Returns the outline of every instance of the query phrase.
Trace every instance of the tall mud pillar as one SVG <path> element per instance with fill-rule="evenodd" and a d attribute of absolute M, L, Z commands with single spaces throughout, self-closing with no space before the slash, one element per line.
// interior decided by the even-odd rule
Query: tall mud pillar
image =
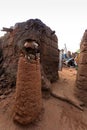
<path fill-rule="evenodd" d="M 87 107 L 87 30 L 85 30 L 81 43 L 80 48 L 80 52 L 81 50 L 80 55 L 79 62 L 77 75 L 76 82 L 76 94 L 78 98 L 84 102 Z"/>
<path fill-rule="evenodd" d="M 20 57 L 18 65 L 17 79 L 16 88 L 16 99 L 14 109 L 14 115 L 13 119 L 19 123 L 23 124 L 24 125 L 25 125 L 34 121 L 37 117 L 41 111 L 42 106 L 42 102 L 41 87 L 41 79 L 40 68 L 39 61 L 37 60 L 32 60 L 30 63 L 25 57 L 21 56 L 23 57 Z"/>

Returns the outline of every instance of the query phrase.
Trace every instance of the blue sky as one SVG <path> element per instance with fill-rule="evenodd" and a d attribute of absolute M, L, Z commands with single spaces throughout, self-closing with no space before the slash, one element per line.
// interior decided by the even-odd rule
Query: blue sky
<path fill-rule="evenodd" d="M 32 18 L 38 18 L 42 20 L 45 24 L 51 28 L 51 29 L 56 31 L 56 35 L 58 36 L 58 45 L 61 50 L 64 46 L 65 43 L 66 45 L 68 50 L 75 52 L 79 47 L 81 39 L 85 30 L 86 28 L 87 30 L 87 0 L 6 0 L 1 0 L 0 3 L 0 29 L 1 31 L 2 27 L 8 27 L 13 26 L 18 22 L 22 22 Z M 4 35 L 3 34 L 0 30 L 0 35 Z"/>

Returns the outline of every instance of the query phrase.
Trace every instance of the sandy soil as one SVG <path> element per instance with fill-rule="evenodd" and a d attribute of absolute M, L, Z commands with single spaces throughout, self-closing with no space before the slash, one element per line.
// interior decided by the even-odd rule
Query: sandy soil
<path fill-rule="evenodd" d="M 14 122 L 13 121 L 12 117 L 13 113 L 12 111 L 15 98 L 15 91 L 14 91 L 9 94 L 9 95 L 4 98 L 0 98 L 0 130 L 87 130 L 87 108 L 84 107 L 83 111 L 82 111 L 73 105 L 68 102 L 64 101 L 61 100 L 52 96 L 49 96 L 51 97 L 47 99 L 43 99 L 43 109 L 41 114 L 35 122 L 27 126 L 22 126 Z M 67 94 L 72 90 L 71 88 L 75 89 L 74 88 L 76 75 L 76 70 L 72 68 L 65 68 L 61 71 L 63 72 L 59 72 L 60 78 L 58 82 L 53 84 L 52 85 L 52 89 L 56 90 L 57 92 L 57 88 L 62 88 L 63 90 L 66 86 L 68 88 L 67 90 Z M 71 95 L 70 93 L 69 96 Z M 71 97 L 72 99 L 72 96 Z"/>

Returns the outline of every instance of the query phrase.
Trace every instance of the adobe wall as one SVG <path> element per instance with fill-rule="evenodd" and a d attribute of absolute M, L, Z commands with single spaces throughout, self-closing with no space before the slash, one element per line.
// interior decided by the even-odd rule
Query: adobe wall
<path fill-rule="evenodd" d="M 38 19 L 31 19 L 25 22 L 15 24 L 10 32 L 8 31 L 4 36 L 0 38 L 0 48 L 2 52 L 1 59 L 2 59 L 0 65 L 1 63 L 0 83 L 1 81 L 0 88 L 7 88 L 7 86 L 13 87 L 14 85 L 15 87 L 16 81 L 17 69 L 18 65 L 19 55 L 20 51 L 23 50 L 23 45 L 25 40 L 28 39 L 34 40 L 39 44 L 40 48 L 40 61 L 42 68 L 41 66 L 43 73 L 44 71 L 44 78 L 48 80 L 49 82 L 53 82 L 57 80 L 58 80 L 58 41 L 57 37 L 55 33 L 55 31 L 53 31 L 40 20 Z"/>
<path fill-rule="evenodd" d="M 79 63 L 77 75 L 76 82 L 76 94 L 80 99 L 81 100 L 87 105 L 87 30 L 85 30 L 84 34 L 81 41 L 80 48 L 80 52 L 81 50 L 80 54 Z"/>

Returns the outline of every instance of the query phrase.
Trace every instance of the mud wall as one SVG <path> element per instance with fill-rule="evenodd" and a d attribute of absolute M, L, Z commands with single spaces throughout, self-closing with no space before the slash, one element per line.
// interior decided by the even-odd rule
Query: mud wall
<path fill-rule="evenodd" d="M 12 38 L 10 34 L 11 33 L 7 33 L 2 37 L 0 39 L 0 47 L 1 53 L 0 57 L 1 57 L 0 67 L 1 65 L 0 70 L 0 90 L 5 91 L 3 90 L 10 87 L 14 87 L 16 83 L 16 79 L 17 69 L 19 56 L 18 54 L 18 50 L 15 54 L 15 52 L 12 39 L 10 38 Z"/>
<path fill-rule="evenodd" d="M 0 88 L 7 88 L 8 86 L 11 87 L 15 86 L 16 82 L 17 69 L 18 65 L 19 54 L 22 49 L 23 51 L 23 45 L 25 40 L 28 39 L 34 40 L 39 44 L 40 48 L 40 62 L 42 66 L 42 70 L 43 70 L 45 74 L 44 77 L 50 81 L 51 82 L 53 82 L 57 80 L 58 78 L 58 40 L 56 34 L 55 36 L 55 31 L 53 31 L 40 20 L 36 19 L 31 19 L 25 22 L 15 24 L 12 28 L 10 33 L 9 28 L 6 34 L 2 37 L 1 36 L 0 41 L 1 57 L 0 66 L 1 64 L 0 75 Z"/>
<path fill-rule="evenodd" d="M 84 34 L 81 41 L 80 48 L 80 52 L 81 50 L 80 55 L 79 62 L 77 75 L 76 82 L 76 94 L 80 99 L 81 100 L 86 104 L 87 107 L 87 30 L 85 30 Z"/>
<path fill-rule="evenodd" d="M 41 41 L 40 50 L 41 54 L 40 52 L 41 58 L 41 63 L 43 67 L 44 72 L 47 76 L 47 80 L 48 79 L 52 82 L 56 81 L 58 78 L 58 48 L 57 50 L 58 46 L 56 43 L 57 43 L 57 39 L 55 39 L 55 36 L 44 35 L 44 37 L 42 37 Z"/>

